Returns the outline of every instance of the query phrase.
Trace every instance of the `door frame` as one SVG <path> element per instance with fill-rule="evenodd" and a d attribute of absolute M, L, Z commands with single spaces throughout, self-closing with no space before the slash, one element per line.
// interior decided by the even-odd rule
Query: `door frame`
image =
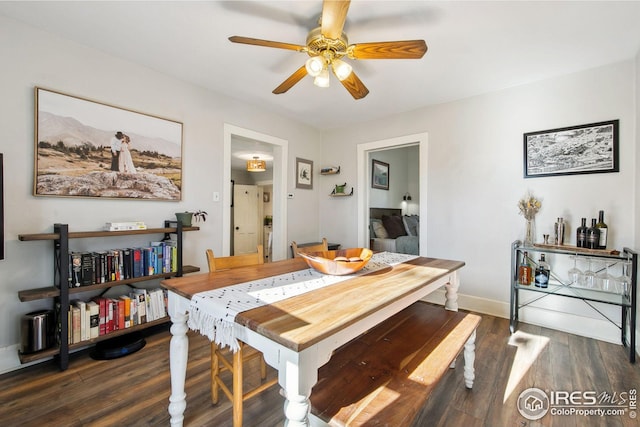
<path fill-rule="evenodd" d="M 358 144 L 357 149 L 357 240 L 359 247 L 369 247 L 369 186 L 371 171 L 369 153 L 404 146 L 419 145 L 419 162 L 420 220 L 419 225 L 420 229 L 419 236 L 420 256 L 427 256 L 427 217 L 428 213 L 427 206 L 427 189 L 428 175 L 427 171 L 428 159 L 428 133 L 419 133 L 394 138 Z"/>
<path fill-rule="evenodd" d="M 287 176 L 288 140 L 283 139 L 226 123 L 224 127 L 223 156 L 223 179 L 224 183 L 222 195 L 222 202 L 224 206 L 222 217 L 222 233 L 223 239 L 222 246 L 223 256 L 228 256 L 230 252 L 231 212 L 230 206 L 231 202 L 231 143 L 232 135 L 248 138 L 273 145 L 273 229 L 272 256 L 274 261 L 287 258 L 287 206 L 284 192 L 287 187 Z"/>

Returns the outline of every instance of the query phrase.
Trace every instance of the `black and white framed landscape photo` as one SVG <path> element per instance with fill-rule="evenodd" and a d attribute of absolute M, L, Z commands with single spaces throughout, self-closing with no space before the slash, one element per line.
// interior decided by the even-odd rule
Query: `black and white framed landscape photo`
<path fill-rule="evenodd" d="M 526 133 L 524 135 L 524 178 L 562 175 L 619 172 L 619 138 L 618 134 L 619 120 L 613 120 L 604 122 Z"/>
<path fill-rule="evenodd" d="M 77 197 L 177 201 L 181 200 L 182 170 L 182 123 L 36 87 L 35 92 L 35 151 L 34 196 Z"/>

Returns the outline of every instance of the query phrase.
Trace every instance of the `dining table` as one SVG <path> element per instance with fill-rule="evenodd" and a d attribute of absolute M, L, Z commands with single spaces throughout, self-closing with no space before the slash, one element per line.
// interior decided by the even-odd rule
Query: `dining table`
<path fill-rule="evenodd" d="M 310 393 L 318 378 L 318 368 L 327 363 L 335 350 L 417 301 L 444 286 L 444 309 L 456 311 L 460 270 L 465 262 L 419 256 L 394 257 L 393 253 L 389 259 L 376 253 L 369 264 L 376 266 L 355 274 L 338 277 L 328 277 L 311 269 L 302 257 L 221 271 L 193 274 L 161 281 L 161 286 L 168 290 L 168 311 L 171 319 L 170 362 L 171 392 L 168 409 L 173 427 L 182 426 L 187 403 L 185 389 L 189 343 L 187 332 L 194 328 L 188 318 L 195 315 L 194 302 L 198 299 L 216 303 L 226 291 L 241 287 L 254 290 L 254 285 L 267 283 L 279 293 L 278 284 L 281 278 L 311 276 L 315 282 L 329 279 L 327 286 L 311 287 L 281 298 L 255 298 L 259 303 L 246 310 L 237 312 L 230 320 L 232 341 L 239 340 L 263 353 L 265 362 L 277 370 L 279 384 L 283 391 L 285 425 L 292 427 L 324 424 L 310 412 Z M 206 324 L 210 339 L 217 328 Z M 200 316 L 200 323 L 213 322 L 212 318 Z M 384 262 L 394 258 L 397 262 Z"/>

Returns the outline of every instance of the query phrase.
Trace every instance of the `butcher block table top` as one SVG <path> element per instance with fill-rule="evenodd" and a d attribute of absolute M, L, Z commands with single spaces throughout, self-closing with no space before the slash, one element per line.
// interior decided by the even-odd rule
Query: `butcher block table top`
<path fill-rule="evenodd" d="M 309 347 L 404 297 L 415 292 L 464 266 L 464 262 L 421 257 L 409 261 L 364 275 L 358 276 L 333 285 L 274 303 L 239 313 L 234 321 L 294 351 L 301 351 Z M 162 286 L 172 292 L 189 299 L 197 293 L 309 268 L 303 259 L 296 258 L 282 261 L 210 273 L 193 274 L 185 277 L 163 280 Z"/>

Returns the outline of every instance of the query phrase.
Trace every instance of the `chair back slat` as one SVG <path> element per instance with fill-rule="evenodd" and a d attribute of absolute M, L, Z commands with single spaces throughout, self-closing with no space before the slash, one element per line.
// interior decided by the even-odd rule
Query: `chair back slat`
<path fill-rule="evenodd" d="M 210 248 L 206 250 L 207 260 L 210 273 L 217 270 L 222 270 L 254 265 L 264 264 L 263 249 L 263 245 L 257 245 L 257 253 L 239 255 L 224 257 L 215 257 L 213 252 Z"/>
<path fill-rule="evenodd" d="M 306 246 L 302 247 L 298 247 L 297 243 L 294 241 L 292 241 L 291 245 L 293 249 L 294 258 L 299 257 L 300 252 L 308 253 L 313 252 L 328 251 L 328 242 L 326 238 L 323 238 L 321 243 L 316 245 Z"/>

